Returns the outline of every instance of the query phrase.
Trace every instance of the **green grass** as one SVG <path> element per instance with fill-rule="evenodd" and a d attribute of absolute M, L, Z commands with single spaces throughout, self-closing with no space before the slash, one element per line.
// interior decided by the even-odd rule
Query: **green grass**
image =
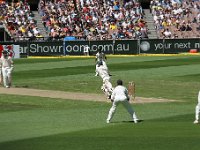
<path fill-rule="evenodd" d="M 199 56 L 171 56 L 159 57 L 139 56 L 137 57 L 112 57 L 108 58 L 108 66 L 112 75 L 112 82 L 115 86 L 115 81 L 120 78 L 124 80 L 125 84 L 127 85 L 129 81 L 134 81 L 136 84 L 137 96 L 154 97 L 159 97 L 172 99 L 185 100 L 194 100 L 194 95 L 198 92 L 200 84 L 199 83 L 199 77 L 200 73 L 199 69 L 200 65 L 200 61 Z M 79 59 L 75 58 L 66 58 L 64 59 L 20 59 L 15 61 L 15 70 L 13 74 L 14 85 L 20 87 L 26 87 L 42 89 L 46 89 L 68 91 L 73 91 L 91 93 L 101 93 L 100 88 L 102 81 L 100 78 L 94 76 L 95 72 L 94 58 L 83 58 Z M 171 94 L 168 94 L 169 90 Z"/>
<path fill-rule="evenodd" d="M 136 96 L 175 99 L 179 102 L 146 104 L 134 104 L 133 106 L 139 118 L 145 120 L 138 124 L 130 123 L 130 117 L 126 111 L 120 105 L 111 123 L 106 125 L 105 121 L 111 104 L 109 103 L 82 101 L 77 101 L 37 97 L 0 94 L 0 150 L 7 150 L 67 150 L 130 150 L 134 149 L 141 150 L 186 150 L 190 149 L 195 150 L 199 149 L 200 131 L 200 126 L 192 123 L 194 120 L 194 109 L 197 102 L 197 94 L 199 90 L 200 62 L 199 56 L 134 56 L 130 57 L 108 57 L 108 67 L 113 75 L 111 78 L 114 86 L 117 79 L 122 78 L 126 86 L 130 80 L 136 82 Z M 15 69 L 13 75 L 13 85 L 19 87 L 24 87 L 55 90 L 103 94 L 100 89 L 102 82 L 100 78 L 94 76 L 95 72 L 94 58 L 62 58 L 60 59 L 20 59 L 14 60 L 15 64 Z"/>
<path fill-rule="evenodd" d="M 198 141 L 200 138 L 200 126 L 192 125 L 194 104 L 179 103 L 145 104 L 138 104 L 133 106 L 140 118 L 145 120 L 138 124 L 133 124 L 130 119 L 126 111 L 120 106 L 111 124 L 106 124 L 105 121 L 107 113 L 110 107 L 109 103 L 73 101 L 33 97 L 10 96 L 10 99 L 6 99 L 7 95 L 2 95 L 1 103 L 1 107 L 0 119 L 0 131 L 1 135 L 0 140 L 0 149 L 9 150 L 15 149 L 24 150 L 28 149 L 32 150 L 57 149 L 61 150 L 68 149 L 120 149 L 125 148 L 130 150 L 134 147 L 138 149 L 187 149 L 190 147 L 195 150 L 200 146 Z M 188 146 L 183 146 L 183 142 Z M 14 105 L 16 107 L 9 107 Z M 8 105 L 2 105 L 6 103 Z"/>

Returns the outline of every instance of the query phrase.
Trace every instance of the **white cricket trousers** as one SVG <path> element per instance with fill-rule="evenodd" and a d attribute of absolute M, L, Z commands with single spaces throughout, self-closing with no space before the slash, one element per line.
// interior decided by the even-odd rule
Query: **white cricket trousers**
<path fill-rule="evenodd" d="M 2 67 L 2 73 L 4 86 L 6 87 L 10 86 L 11 82 L 11 77 L 12 69 L 9 67 Z"/>
<path fill-rule="evenodd" d="M 198 97 L 198 104 L 196 105 L 195 112 L 195 119 L 198 120 L 199 120 L 200 106 L 200 92 L 199 90 Z"/>
<path fill-rule="evenodd" d="M 133 121 L 138 120 L 138 119 L 131 105 L 128 100 L 114 100 L 112 106 L 109 111 L 107 119 L 107 121 L 110 121 L 113 117 L 115 113 L 117 106 L 121 103 L 126 109 L 131 116 L 131 119 L 132 117 Z"/>
<path fill-rule="evenodd" d="M 103 66 L 105 70 L 107 70 L 108 73 L 108 68 L 106 62 L 104 61 L 102 61 Z M 98 64 L 96 64 L 96 70 L 95 71 L 97 75 L 98 73 Z"/>
<path fill-rule="evenodd" d="M 108 99 L 110 99 L 112 94 L 113 90 L 112 84 L 108 81 L 107 81 L 104 83 L 103 84 L 101 87 L 102 90 Z"/>

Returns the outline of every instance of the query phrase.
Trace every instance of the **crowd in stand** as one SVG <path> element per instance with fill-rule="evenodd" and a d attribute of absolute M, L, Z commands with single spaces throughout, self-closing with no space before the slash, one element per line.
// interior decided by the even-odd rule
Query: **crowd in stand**
<path fill-rule="evenodd" d="M 36 24 L 36 20 L 34 20 L 33 16 L 30 9 L 30 5 L 26 2 L 18 1 L 20 2 L 14 3 L 10 3 L 10 4 L 4 1 L 3 0 L 0 4 L 0 14 L 1 22 L 5 24 L 6 28 L 11 36 L 15 39 L 13 40 L 24 40 L 24 38 L 28 38 L 29 39 L 37 37 L 41 37 L 41 35 L 39 29 L 38 29 Z"/>
<path fill-rule="evenodd" d="M 144 18 L 143 10 L 138 0 L 78 0 L 74 3 L 75 0 L 40 0 L 39 6 L 38 10 L 43 22 L 43 24 L 49 37 L 56 38 L 62 38 L 66 36 L 74 36 L 80 39 L 87 40 L 98 40 L 121 39 L 141 39 L 148 38 L 148 28 Z M 150 3 L 150 8 L 155 24 L 155 26 L 158 32 L 159 38 L 181 38 L 200 37 L 200 0 L 152 0 Z M 41 35 L 30 9 L 30 5 L 26 1 L 9 4 L 3 0 L 0 4 L 0 25 L 4 23 L 11 36 L 15 39 L 41 37 Z"/>
<path fill-rule="evenodd" d="M 200 0 L 152 0 L 150 3 L 150 8 L 153 15 L 154 20 L 156 28 L 161 39 L 162 38 L 191 38 L 200 37 Z"/>
<path fill-rule="evenodd" d="M 100 0 L 77 0 L 76 6 L 72 0 L 59 0 L 55 1 L 47 0 L 41 0 L 39 7 L 39 12 L 42 18 L 46 30 L 49 34 L 49 36 L 54 38 L 58 37 L 73 36 L 79 37 L 83 39 L 90 40 L 116 39 L 129 39 L 148 38 L 146 22 L 143 19 L 143 12 L 140 3 L 135 0 L 117 1 L 119 0 L 108 0 L 104 1 Z"/>

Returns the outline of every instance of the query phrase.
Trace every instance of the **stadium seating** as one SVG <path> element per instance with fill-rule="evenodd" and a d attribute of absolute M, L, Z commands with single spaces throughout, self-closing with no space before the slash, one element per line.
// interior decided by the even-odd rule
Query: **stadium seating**
<path fill-rule="evenodd" d="M 18 40 L 22 40 L 34 38 L 38 36 L 40 36 L 40 32 L 36 25 L 36 21 L 34 19 L 30 9 L 30 5 L 29 4 L 25 2 L 23 3 L 22 1 L 15 3 L 9 3 L 2 1 L 0 5 L 1 9 L 0 11 L 2 20 L 2 22 L 6 28 L 6 29 L 9 33 L 12 38 L 13 36 L 13 40 L 17 41 Z"/>
<path fill-rule="evenodd" d="M 198 0 L 194 0 L 190 1 L 186 0 L 175 0 L 163 1 L 165 0 L 160 1 L 156 0 L 152 0 L 150 3 L 150 6 L 153 17 L 154 15 L 154 20 L 156 28 L 158 32 L 159 38 L 196 38 L 200 36 L 199 27 L 200 19 L 200 1 Z M 166 29 L 170 31 L 172 36 L 171 37 L 167 37 L 163 34 Z"/>
<path fill-rule="evenodd" d="M 67 36 L 74 36 L 85 39 L 90 40 L 116 39 L 128 39 L 147 38 L 147 28 L 144 20 L 143 19 L 143 13 L 142 8 L 139 2 L 132 0 L 126 2 L 109 0 L 105 1 L 91 0 L 86 0 L 85 3 L 81 0 L 75 6 L 73 1 L 67 1 L 57 0 L 57 4 L 50 1 L 44 2 L 46 1 L 41 0 L 39 7 L 40 14 L 43 20 L 43 23 L 50 37 L 57 38 Z"/>
<path fill-rule="evenodd" d="M 74 36 L 79 39 L 88 40 L 121 39 L 139 39 L 148 38 L 148 28 L 141 5 L 137 0 L 128 0 L 124 1 L 120 0 L 108 0 L 104 1 L 92 0 L 77 0 L 75 5 L 73 0 L 57 0 L 53 1 L 49 0 L 40 0 L 39 6 L 38 10 L 43 22 L 44 27 L 50 38 L 62 39 L 66 36 Z M 150 7 L 154 20 L 158 38 L 193 38 L 200 37 L 200 0 L 190 0 L 192 1 L 184 0 L 151 0 Z M 0 7 L 0 24 L 4 24 L 12 37 L 16 40 L 28 39 L 37 37 L 41 37 L 40 31 L 37 27 L 37 23 L 32 14 L 28 3 L 17 2 L 12 5 L 5 2 L 1 2 Z M 167 29 L 171 36 L 167 36 L 164 34 Z"/>

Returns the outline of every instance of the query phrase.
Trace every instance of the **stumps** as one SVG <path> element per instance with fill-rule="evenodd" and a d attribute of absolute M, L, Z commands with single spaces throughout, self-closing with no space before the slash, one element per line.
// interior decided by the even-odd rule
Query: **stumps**
<path fill-rule="evenodd" d="M 135 83 L 132 81 L 131 80 L 128 84 L 128 94 L 130 98 L 130 100 L 134 100 L 135 98 Z"/>

